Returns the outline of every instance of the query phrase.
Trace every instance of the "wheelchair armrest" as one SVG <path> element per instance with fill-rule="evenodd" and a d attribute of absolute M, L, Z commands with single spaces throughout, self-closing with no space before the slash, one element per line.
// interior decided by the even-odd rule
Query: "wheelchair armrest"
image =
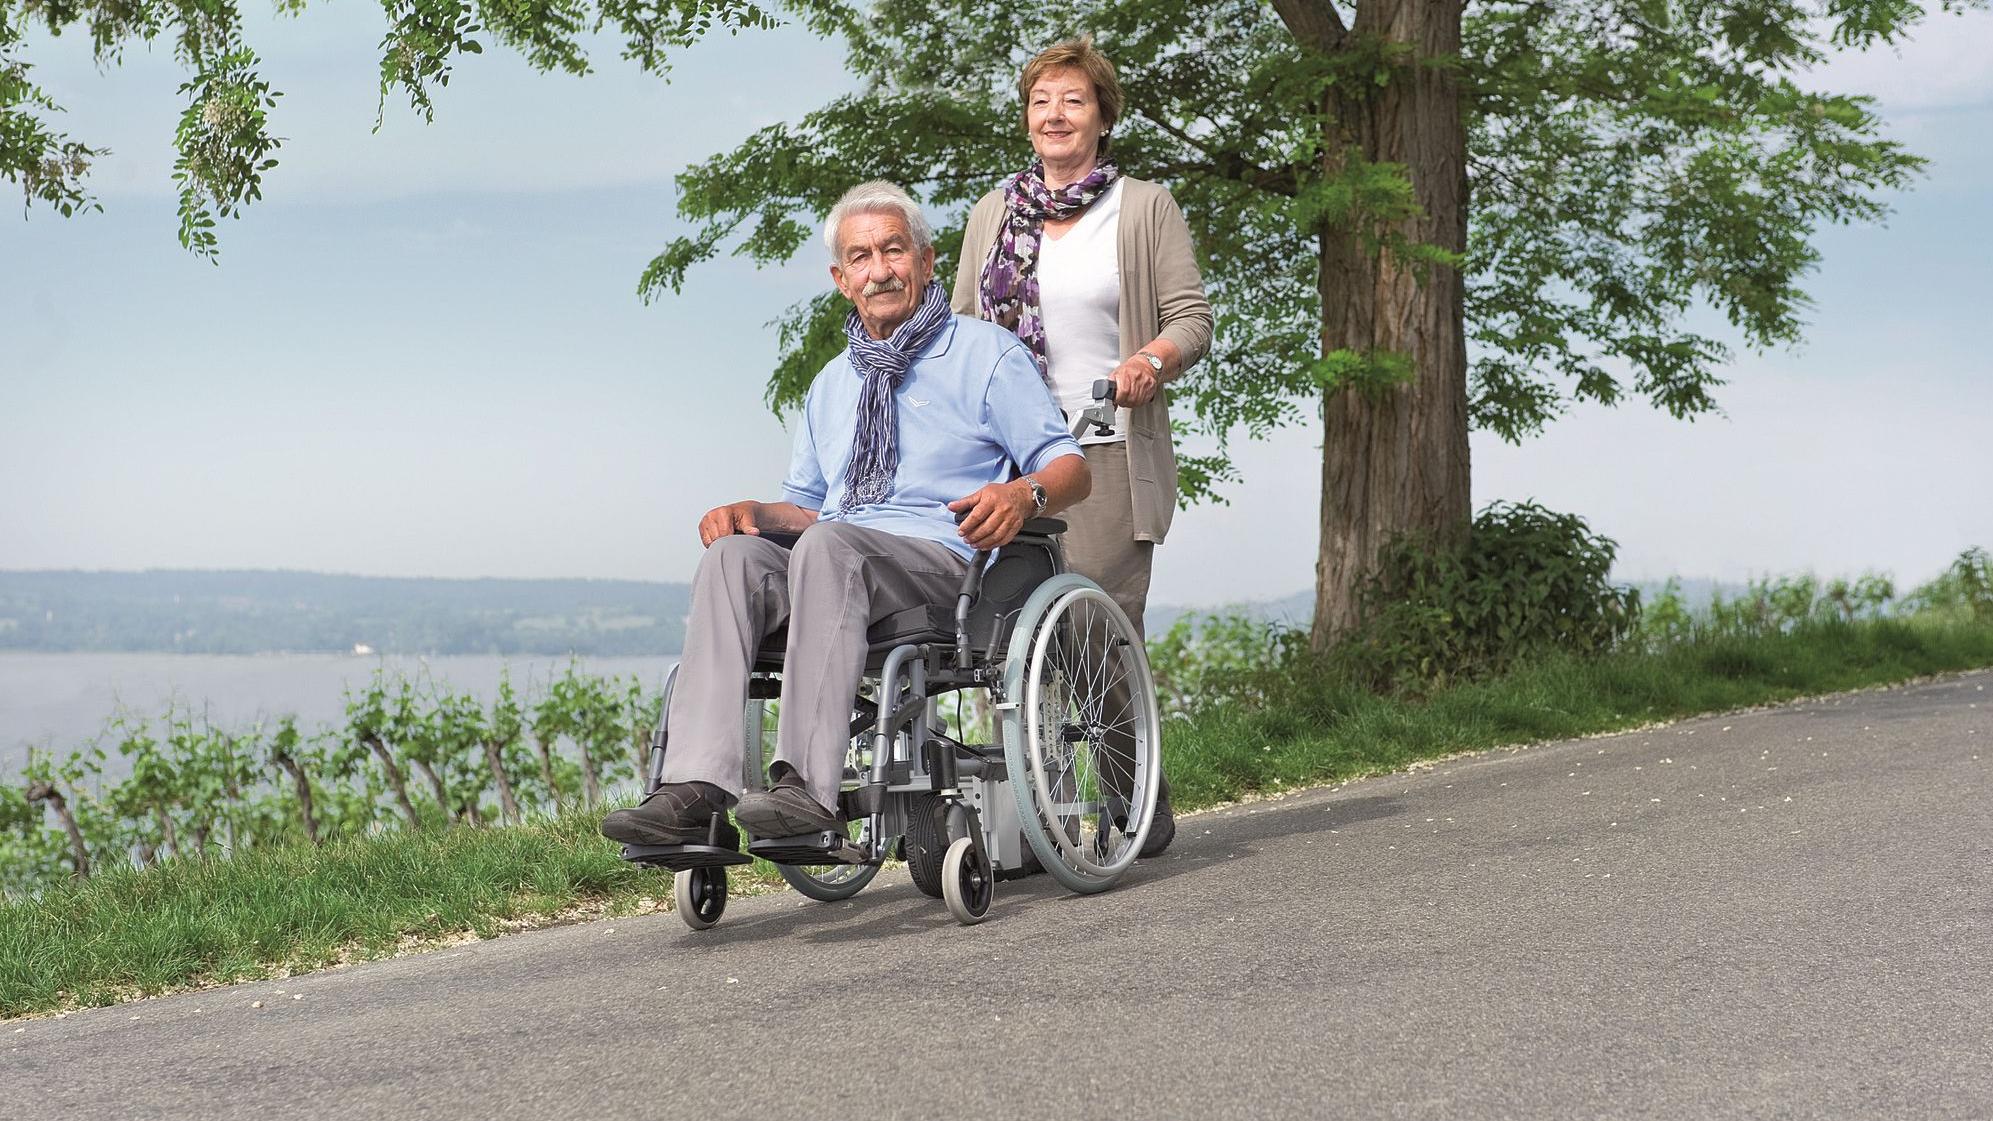
<path fill-rule="evenodd" d="M 1067 523 L 1061 519 L 1049 517 L 1036 517 L 1028 520 L 1021 528 L 1020 533 L 1043 536 L 1054 536 L 1064 533 L 1068 527 Z"/>

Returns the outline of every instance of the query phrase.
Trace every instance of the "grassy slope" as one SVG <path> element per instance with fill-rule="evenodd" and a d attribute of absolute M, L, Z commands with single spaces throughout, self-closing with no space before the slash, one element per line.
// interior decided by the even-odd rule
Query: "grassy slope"
<path fill-rule="evenodd" d="M 1701 640 L 1656 653 L 1622 653 L 1595 659 L 1553 658 L 1498 679 L 1453 687 L 1422 703 L 1407 703 L 1318 680 L 1296 682 L 1278 705 L 1251 712 L 1237 707 L 1207 715 L 1168 741 L 1168 772 L 1181 805 L 1206 805 L 1256 791 L 1269 791 L 1394 769 L 1417 760 L 1506 744 L 1576 737 L 1703 713 L 1901 681 L 1926 674 L 1993 665 L 1993 627 L 1886 621 L 1854 624 L 1813 624 L 1793 634 Z"/>
<path fill-rule="evenodd" d="M 0 1017 L 102 1003 L 191 985 L 309 969 L 469 931 L 481 936 L 546 921 L 583 906 L 614 913 L 669 894 L 668 876 L 625 864 L 594 832 L 595 816 L 574 814 L 519 828 L 388 835 L 325 847 L 252 851 L 226 861 L 187 861 L 144 872 L 118 871 L 31 900 L 0 905 Z M 1421 703 L 1382 698 L 1317 680 L 1292 682 L 1277 704 L 1254 711 L 1232 706 L 1171 728 L 1166 745 L 1177 805 L 1186 810 L 1237 797 L 1395 769 L 1416 760 L 1498 745 L 1591 734 L 1686 715 L 1892 682 L 1937 672 L 1993 665 L 1993 628 L 1884 623 L 1811 627 L 1795 635 L 1705 641 L 1654 654 L 1624 654 L 1591 661 L 1553 659 L 1496 681 L 1457 686 Z M 773 878 L 763 866 L 748 877 L 764 885 Z"/>

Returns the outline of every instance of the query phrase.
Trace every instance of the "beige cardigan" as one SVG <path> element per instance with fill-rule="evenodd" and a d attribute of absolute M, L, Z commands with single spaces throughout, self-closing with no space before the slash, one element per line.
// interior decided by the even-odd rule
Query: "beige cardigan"
<path fill-rule="evenodd" d="M 1160 336 L 1173 341 L 1181 354 L 1179 373 L 1209 352 L 1214 318 L 1203 289 L 1186 221 L 1173 197 L 1161 185 L 1124 177 L 1117 234 L 1117 259 L 1120 277 L 1119 346 L 1125 358 Z M 1132 409 L 1128 437 L 1132 510 L 1136 541 L 1163 542 L 1177 505 L 1178 477 L 1165 393 L 1160 392 L 1149 403 Z M 954 312 L 976 317 L 981 273 L 1004 217 L 1003 191 L 999 188 L 980 199 L 968 218 L 952 301 Z"/>

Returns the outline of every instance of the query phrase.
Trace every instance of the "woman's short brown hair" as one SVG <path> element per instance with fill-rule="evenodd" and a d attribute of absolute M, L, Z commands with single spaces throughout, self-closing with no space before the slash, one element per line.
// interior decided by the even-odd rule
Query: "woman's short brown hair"
<path fill-rule="evenodd" d="M 1094 47 L 1091 34 L 1054 42 L 1030 60 L 1021 72 L 1018 87 L 1028 127 L 1028 109 L 1031 89 L 1048 72 L 1063 69 L 1076 69 L 1086 75 L 1093 87 L 1105 129 L 1111 130 L 1118 121 L 1123 107 L 1123 95 L 1114 66 L 1106 56 Z M 1108 140 L 1103 135 L 1100 153 L 1105 154 Z"/>

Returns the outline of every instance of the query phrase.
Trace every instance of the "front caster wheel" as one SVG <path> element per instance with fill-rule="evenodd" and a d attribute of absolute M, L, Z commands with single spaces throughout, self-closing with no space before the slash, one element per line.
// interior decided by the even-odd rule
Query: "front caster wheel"
<path fill-rule="evenodd" d="M 961 837 L 951 843 L 942 861 L 941 882 L 944 901 L 955 918 L 964 925 L 973 925 L 986 919 L 994 892 L 994 878 L 985 853 L 972 838 Z"/>
<path fill-rule="evenodd" d="M 724 868 L 715 866 L 695 868 L 679 871 L 674 875 L 674 899 L 677 912 L 686 925 L 695 931 L 707 929 L 718 923 L 724 912 L 727 900 L 727 876 Z"/>

